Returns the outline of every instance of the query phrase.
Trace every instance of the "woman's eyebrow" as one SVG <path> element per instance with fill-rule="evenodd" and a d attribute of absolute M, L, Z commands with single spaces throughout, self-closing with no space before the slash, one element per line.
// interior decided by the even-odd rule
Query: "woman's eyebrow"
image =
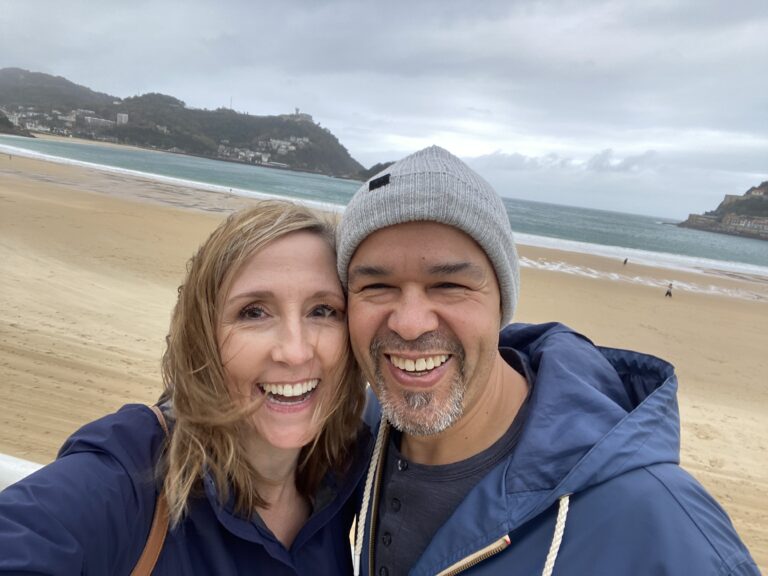
<path fill-rule="evenodd" d="M 265 300 L 273 298 L 275 293 L 268 290 L 247 290 L 242 292 L 230 295 L 227 299 L 229 301 L 246 299 L 261 300 Z M 319 290 L 307 296 L 310 299 L 343 299 L 343 296 L 339 293 L 329 290 Z"/>

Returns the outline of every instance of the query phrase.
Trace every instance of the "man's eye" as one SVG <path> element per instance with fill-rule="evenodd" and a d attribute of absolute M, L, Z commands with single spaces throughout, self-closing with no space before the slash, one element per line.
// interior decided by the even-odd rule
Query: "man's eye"
<path fill-rule="evenodd" d="M 249 305 L 242 309 L 239 314 L 240 318 L 245 319 L 261 319 L 266 316 L 266 312 L 261 306 L 253 305 Z"/>
<path fill-rule="evenodd" d="M 376 283 L 372 284 L 365 285 L 358 291 L 380 290 L 391 288 L 391 286 L 383 283 Z"/>
<path fill-rule="evenodd" d="M 339 310 L 329 305 L 324 304 L 314 307 L 310 315 L 314 317 L 325 318 L 337 318 L 340 314 Z"/>
<path fill-rule="evenodd" d="M 465 287 L 464 286 L 454 283 L 448 282 L 444 282 L 439 284 L 438 285 L 437 283 L 436 288 L 441 289 L 462 289 Z"/>

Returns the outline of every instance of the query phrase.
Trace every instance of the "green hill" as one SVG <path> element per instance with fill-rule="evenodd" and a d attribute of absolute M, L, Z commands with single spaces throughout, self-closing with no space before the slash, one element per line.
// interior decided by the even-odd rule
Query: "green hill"
<path fill-rule="evenodd" d="M 7 106 L 13 105 L 39 108 L 45 110 L 50 110 L 56 108 L 62 108 L 70 110 L 79 108 L 90 109 L 97 107 L 108 106 L 118 99 L 103 93 L 99 93 L 78 85 L 62 77 L 41 73 L 32 72 L 17 68 L 5 68 L 0 70 L 0 105 Z"/>
<path fill-rule="evenodd" d="M 189 108 L 184 102 L 171 96 L 153 93 L 122 99 L 75 84 L 65 78 L 13 68 L 0 69 L 0 105 L 8 115 L 15 114 L 19 121 L 34 123 L 33 129 L 216 158 L 320 173 L 340 177 L 359 178 L 364 169 L 331 132 L 315 123 L 310 116 L 298 112 L 277 116 L 258 116 L 238 113 L 229 109 L 210 110 Z"/>

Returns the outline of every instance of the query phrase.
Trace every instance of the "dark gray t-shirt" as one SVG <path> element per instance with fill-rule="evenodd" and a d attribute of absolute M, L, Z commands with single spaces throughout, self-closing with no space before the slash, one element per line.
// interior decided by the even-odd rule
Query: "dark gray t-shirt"
<path fill-rule="evenodd" d="M 527 405 L 527 398 L 514 421 L 505 434 L 490 447 L 466 460 L 446 465 L 430 466 L 413 463 L 404 458 L 399 449 L 402 434 L 394 430 L 390 436 L 382 481 L 378 510 L 375 549 L 375 576 L 397 576 L 407 574 L 426 548 L 435 533 L 447 520 L 474 485 L 513 450 L 523 426 Z M 531 373 L 517 352 L 511 349 L 500 349 L 506 362 L 526 377 L 530 388 L 533 382 Z"/>

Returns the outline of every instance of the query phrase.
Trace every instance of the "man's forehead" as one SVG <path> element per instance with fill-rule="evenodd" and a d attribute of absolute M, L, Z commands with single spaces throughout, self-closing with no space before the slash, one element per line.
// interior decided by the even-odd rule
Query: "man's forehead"
<path fill-rule="evenodd" d="M 408 262 L 422 272 L 432 275 L 444 275 L 464 273 L 480 276 L 484 275 L 490 264 L 484 252 L 471 237 L 457 228 L 441 223 L 420 221 L 394 225 L 377 230 L 362 241 L 351 259 L 348 271 L 350 279 L 355 276 L 381 277 L 395 272 Z"/>

